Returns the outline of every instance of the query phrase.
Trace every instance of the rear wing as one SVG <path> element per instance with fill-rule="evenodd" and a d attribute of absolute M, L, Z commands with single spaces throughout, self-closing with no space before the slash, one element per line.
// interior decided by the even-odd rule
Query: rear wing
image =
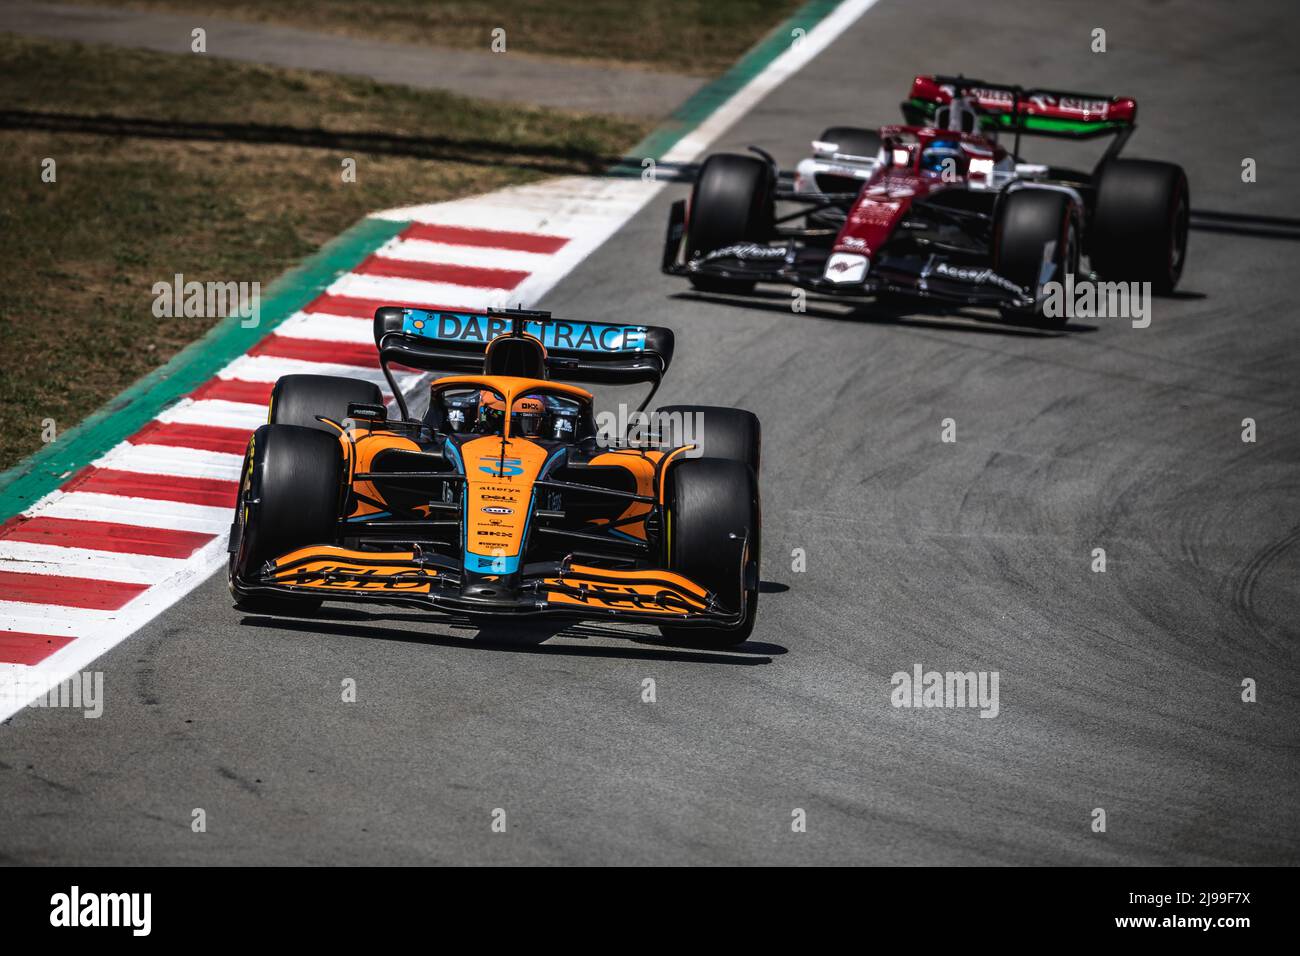
<path fill-rule="evenodd" d="M 483 312 L 382 307 L 375 311 L 374 336 L 382 367 L 395 396 L 400 394 L 389 370 L 389 362 L 429 371 L 460 373 L 482 373 L 489 343 L 502 336 L 529 336 L 540 341 L 545 350 L 545 377 L 571 382 L 618 384 L 650 383 L 652 397 L 671 363 L 674 347 L 674 333 L 668 328 L 620 323 L 599 323 L 553 318 L 550 312 L 518 309 L 489 309 Z"/>
<path fill-rule="evenodd" d="M 1137 102 L 1131 98 L 998 84 L 961 76 L 919 75 L 914 78 L 908 100 L 900 104 L 905 118 L 910 125 L 924 125 L 956 97 L 966 96 L 974 100 L 981 114 L 981 121 L 986 129 L 1064 138 L 1086 139 L 1119 133 L 1124 140 L 1136 125 Z"/>

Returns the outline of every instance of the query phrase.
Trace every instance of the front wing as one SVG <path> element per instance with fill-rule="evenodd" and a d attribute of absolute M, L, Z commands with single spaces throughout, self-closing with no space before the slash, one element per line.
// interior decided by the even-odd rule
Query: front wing
<path fill-rule="evenodd" d="M 359 551 L 327 544 L 292 551 L 262 566 L 256 580 L 235 582 L 241 592 L 320 597 L 330 600 L 359 601 L 414 606 L 456 613 L 518 616 L 553 615 L 727 628 L 743 622 L 747 608 L 723 608 L 714 594 L 681 575 L 665 570 L 613 570 L 562 562 L 526 566 L 519 585 L 487 598 L 480 586 L 474 596 L 462 594 L 459 571 L 413 551 Z"/>
<path fill-rule="evenodd" d="M 847 253 L 828 253 L 825 249 L 802 246 L 792 241 L 783 244 L 741 243 L 684 262 L 680 261 L 684 236 L 685 203 L 679 200 L 671 212 L 662 260 L 662 271 L 674 276 L 712 278 L 734 281 L 785 284 L 824 294 L 852 297 L 869 297 L 884 293 L 896 293 L 963 305 L 1029 309 L 1036 303 L 1033 294 L 990 268 L 957 263 L 939 253 L 894 255 L 884 252 L 874 261 Z"/>

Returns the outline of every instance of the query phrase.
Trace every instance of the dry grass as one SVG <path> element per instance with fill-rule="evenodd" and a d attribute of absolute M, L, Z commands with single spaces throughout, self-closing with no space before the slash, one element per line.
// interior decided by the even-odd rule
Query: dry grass
<path fill-rule="evenodd" d="M 51 418 L 64 430 L 205 332 L 215 319 L 160 321 L 151 316 L 152 285 L 177 273 L 201 280 L 266 282 L 374 209 L 449 199 L 541 177 L 547 171 L 588 171 L 635 143 L 646 130 L 638 124 L 538 110 L 499 107 L 442 94 L 390 88 L 364 81 L 225 63 L 208 58 L 172 57 L 0 36 L 0 98 L 11 117 L 0 135 L 0 256 L 6 266 L 0 308 L 0 469 L 41 448 L 41 419 Z M 163 121 L 158 138 L 63 131 L 92 125 L 95 116 Z M 186 139 L 192 122 L 230 125 L 220 142 Z M 348 150 L 286 144 L 306 129 L 306 140 L 343 137 Z M 41 162 L 47 156 L 57 162 L 57 183 L 41 182 Z M 357 159 L 357 183 L 342 183 L 342 157 Z M 54 115 L 58 131 L 39 130 L 36 113 Z M 377 144 L 359 135 L 377 129 L 392 137 Z"/>
<path fill-rule="evenodd" d="M 801 5 L 801 0 L 510 0 L 276 0 L 126 0 L 88 0 L 118 6 L 185 12 L 285 25 L 426 46 L 489 51 L 494 28 L 505 29 L 508 52 L 597 62 L 707 76 L 721 73 L 775 25 Z"/>

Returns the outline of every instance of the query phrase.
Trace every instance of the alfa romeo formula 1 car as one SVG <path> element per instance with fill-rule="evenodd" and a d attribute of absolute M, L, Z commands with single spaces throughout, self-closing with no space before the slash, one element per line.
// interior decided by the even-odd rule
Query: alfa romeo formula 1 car
<path fill-rule="evenodd" d="M 714 154 L 701 165 L 690 199 L 673 205 L 663 257 L 664 272 L 687 277 L 698 290 L 744 294 L 758 282 L 784 283 L 823 293 L 854 296 L 901 294 L 997 308 L 1013 315 L 1041 315 L 1045 283 L 1078 273 L 1082 255 L 1100 280 L 1150 282 L 1155 293 L 1169 293 L 1178 282 L 1184 265 L 1190 208 L 1188 182 L 1182 168 L 1171 163 L 1120 158 L 1118 154 L 1134 130 L 1137 105 L 1133 99 L 1006 86 L 962 77 L 917 76 L 902 109 L 907 124 L 870 129 L 831 127 L 813 145 L 815 156 L 800 163 L 793 177 L 783 175 L 769 155 L 751 146 L 756 155 Z M 1022 162 L 1018 151 L 1022 134 L 1083 139 L 1114 136 L 1103 157 L 1090 172 Z M 800 204 L 793 213 L 777 216 L 777 201 Z"/>
<path fill-rule="evenodd" d="M 469 615 L 522 616 L 548 614 L 656 624 L 675 637 L 721 644 L 742 642 L 752 631 L 757 603 L 761 529 L 758 484 L 760 425 L 753 413 L 731 408 L 671 406 L 658 409 L 654 421 L 696 415 L 698 437 L 691 443 L 663 445 L 661 430 L 636 443 L 613 441 L 598 426 L 591 393 L 568 382 L 650 384 L 644 412 L 672 359 L 674 335 L 664 328 L 554 320 L 548 313 L 519 310 L 455 313 L 383 307 L 374 316 L 375 341 L 397 410 L 390 418 L 380 386 L 363 380 L 315 375 L 285 375 L 275 384 L 267 423 L 256 430 L 247 449 L 230 543 L 229 584 L 238 608 L 261 613 L 310 613 L 326 600 L 399 604 Z M 390 369 L 390 364 L 456 373 L 431 381 L 427 412 L 413 417 Z"/>

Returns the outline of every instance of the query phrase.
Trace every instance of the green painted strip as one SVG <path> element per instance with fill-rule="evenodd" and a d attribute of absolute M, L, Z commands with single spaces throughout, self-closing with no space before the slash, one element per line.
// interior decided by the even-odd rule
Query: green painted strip
<path fill-rule="evenodd" d="M 1022 115 L 1021 131 L 1027 133 L 1035 132 L 1092 134 L 1104 131 L 1118 130 L 1133 124 L 1122 120 L 1081 120 L 1061 119 L 1032 115 Z M 1014 131 L 1017 124 L 1015 118 L 1007 112 L 980 116 L 981 128 Z M 908 102 L 921 110 L 926 117 L 933 117 L 939 104 L 934 101 L 913 97 Z"/>
<path fill-rule="evenodd" d="M 0 475 L 0 516 L 7 518 L 22 511 L 64 482 L 67 478 L 140 429 L 165 408 L 212 378 L 219 370 L 244 353 L 295 312 L 306 306 L 340 275 L 350 270 L 363 258 L 406 227 L 406 222 L 366 218 L 329 242 L 309 258 L 270 284 L 262 296 L 260 324 L 246 329 L 237 316 L 224 319 L 199 340 L 186 347 L 163 366 L 149 374 L 39 452 Z"/>
<path fill-rule="evenodd" d="M 641 159 L 650 158 L 657 161 L 779 56 L 791 48 L 795 29 L 802 29 L 807 33 L 840 5 L 840 0 L 811 0 L 771 32 L 724 74 L 704 86 L 689 98 L 660 125 L 628 153 L 628 160 L 638 167 Z"/>

